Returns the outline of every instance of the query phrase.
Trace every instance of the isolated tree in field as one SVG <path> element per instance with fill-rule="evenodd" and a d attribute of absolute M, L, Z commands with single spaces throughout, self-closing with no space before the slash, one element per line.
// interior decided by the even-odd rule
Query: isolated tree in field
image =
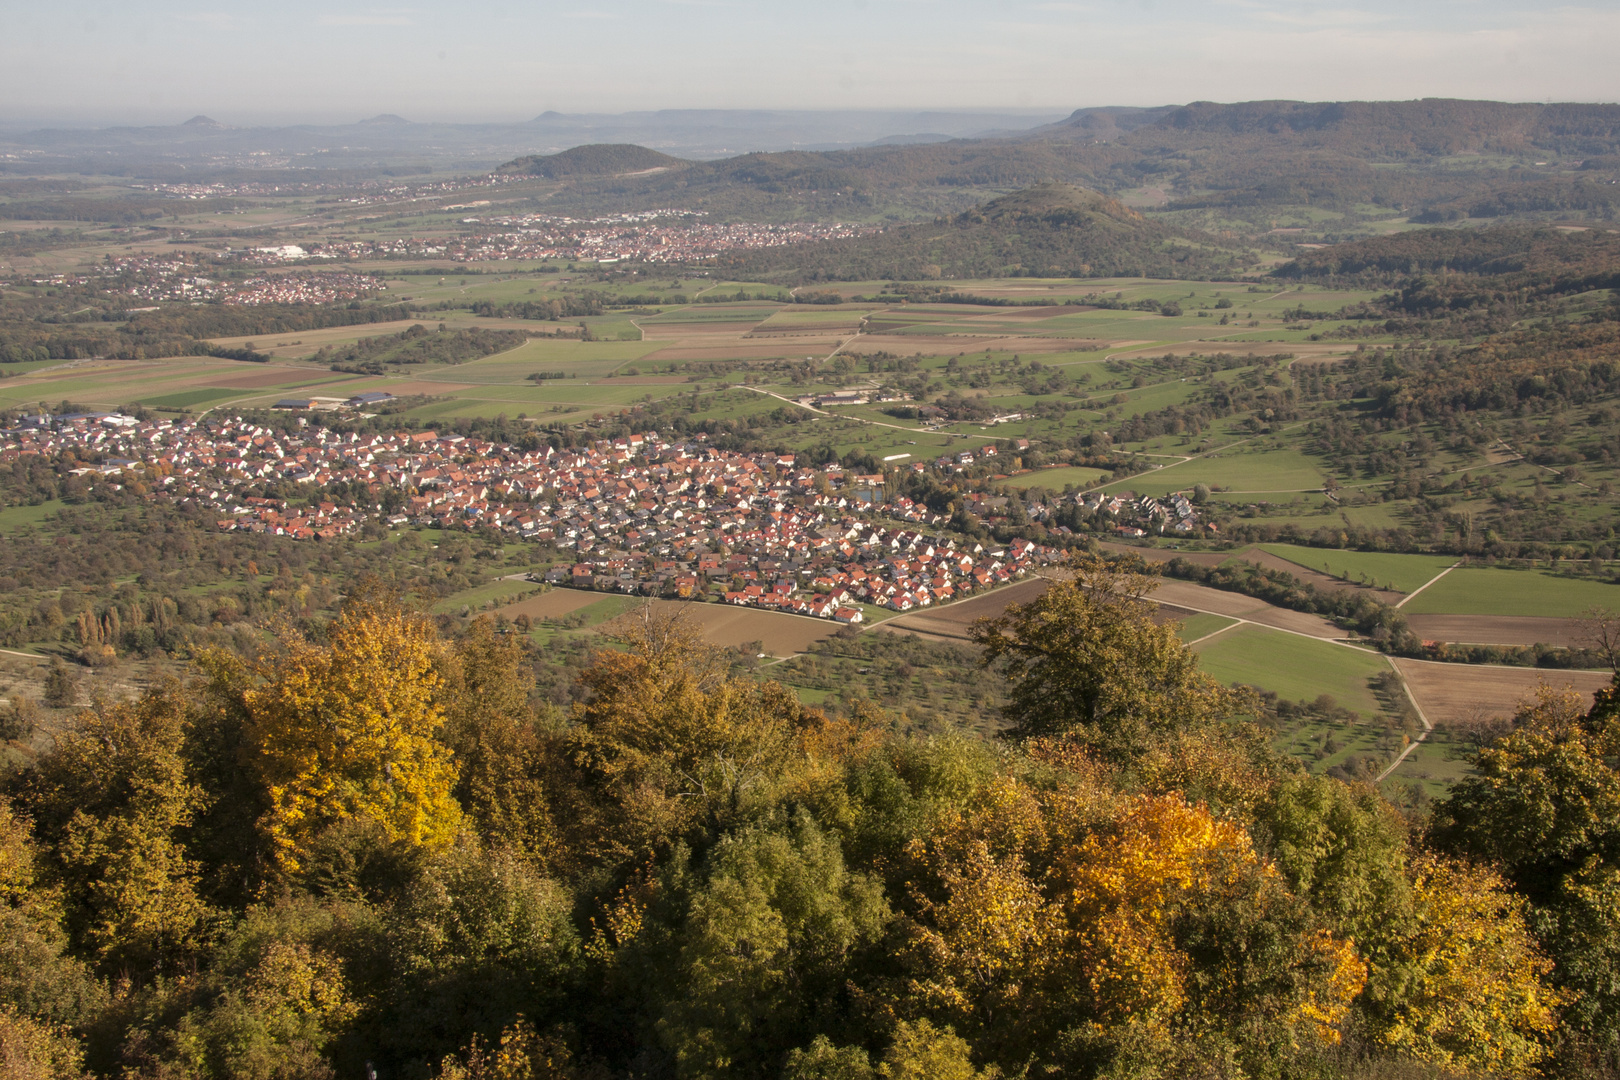
<path fill-rule="evenodd" d="M 460 810 L 451 793 L 458 775 L 449 748 L 437 740 L 445 718 L 436 696 L 441 685 L 436 634 L 425 618 L 379 602 L 354 600 L 328 629 L 326 644 L 318 644 L 290 629 L 283 632 L 280 655 L 246 665 L 253 682 L 240 695 L 247 714 L 247 742 L 270 808 L 262 823 L 282 868 L 297 872 L 312 840 L 332 825 L 356 819 L 378 827 L 388 840 L 434 848 L 449 843 L 460 824 Z"/>
<path fill-rule="evenodd" d="M 1015 737 L 1076 735 L 1117 756 L 1133 757 L 1147 749 L 1156 734 L 1185 730 L 1230 714 L 1237 698 L 1197 668 L 1197 658 L 1178 638 L 1176 625 L 1153 623 L 1154 604 L 1146 598 L 1157 583 L 1137 565 L 1122 566 L 1100 557 L 1079 552 L 1072 561 L 1073 580 L 1054 582 L 1030 604 L 1010 605 L 1001 616 L 976 624 L 973 638 L 986 649 L 986 664 L 998 664 L 1011 689 L 1006 711 Z"/>
<path fill-rule="evenodd" d="M 72 706 L 76 694 L 77 684 L 71 673 L 60 657 L 54 657 L 44 682 L 42 699 L 46 705 L 58 708 Z"/>

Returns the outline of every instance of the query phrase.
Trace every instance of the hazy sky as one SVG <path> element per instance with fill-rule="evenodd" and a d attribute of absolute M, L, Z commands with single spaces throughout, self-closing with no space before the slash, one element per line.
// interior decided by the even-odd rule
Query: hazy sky
<path fill-rule="evenodd" d="M 665 108 L 1073 107 L 1279 97 L 1315 100 L 1447 96 L 1512 100 L 1620 101 L 1620 1 L 1556 5 L 1514 0 L 621 0 L 591 3 L 501 0 L 386 6 L 335 0 L 259 0 L 255 3 L 119 0 L 0 0 L 0 120 L 173 123 L 200 112 L 227 123 L 350 120 L 385 111 L 420 120 L 521 120 L 544 110 L 609 112 Z"/>

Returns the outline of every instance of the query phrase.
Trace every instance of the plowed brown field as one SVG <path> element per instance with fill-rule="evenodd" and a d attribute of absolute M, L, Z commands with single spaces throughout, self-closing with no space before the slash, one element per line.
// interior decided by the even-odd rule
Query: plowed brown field
<path fill-rule="evenodd" d="M 1589 644 L 1589 632 L 1580 620 L 1560 618 L 1429 614 L 1407 615 L 1408 626 L 1420 639 L 1462 644 L 1514 645 L 1528 646 L 1542 644 L 1568 647 L 1581 647 Z"/>
<path fill-rule="evenodd" d="M 689 619 L 698 626 L 705 641 L 723 647 L 734 647 L 757 641 L 762 643 L 760 650 L 772 656 L 788 656 L 805 651 L 812 645 L 838 632 L 842 626 L 834 621 L 728 605 L 655 600 L 652 605 L 658 615 L 670 614 Z M 633 613 L 603 627 L 604 632 L 613 633 L 622 621 L 640 617 Z"/>
<path fill-rule="evenodd" d="M 1429 720 L 1436 724 L 1510 715 L 1519 701 L 1534 693 L 1542 681 L 1555 688 L 1571 686 L 1589 699 L 1593 693 L 1609 685 L 1610 674 L 1587 671 L 1564 671 L 1442 663 L 1395 658 L 1393 662 L 1407 682 L 1415 699 Z"/>

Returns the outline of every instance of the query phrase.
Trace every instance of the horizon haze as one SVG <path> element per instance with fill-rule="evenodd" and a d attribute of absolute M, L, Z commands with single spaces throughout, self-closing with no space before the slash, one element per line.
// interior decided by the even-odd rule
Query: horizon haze
<path fill-rule="evenodd" d="M 809 17 L 787 6 L 628 0 L 577 8 L 556 4 L 481 3 L 446 13 L 423 7 L 297 1 L 269 10 L 166 2 L 125 5 L 84 0 L 63 5 L 14 7 L 0 52 L 0 123 L 13 127 L 175 124 L 200 113 L 229 126 L 348 123 L 383 113 L 421 122 L 514 123 L 548 112 L 608 114 L 666 109 L 873 110 L 932 109 L 1057 112 L 1102 105 L 1145 106 L 1196 100 L 1397 100 L 1435 96 L 1516 101 L 1614 101 L 1619 94 L 1609 60 L 1620 37 L 1620 10 L 1592 4 L 1533 5 L 1520 0 L 1452 0 L 1423 6 L 1368 0 L 1347 8 L 1318 2 L 1135 0 L 1128 2 L 1011 2 L 988 9 L 960 1 L 846 0 Z"/>

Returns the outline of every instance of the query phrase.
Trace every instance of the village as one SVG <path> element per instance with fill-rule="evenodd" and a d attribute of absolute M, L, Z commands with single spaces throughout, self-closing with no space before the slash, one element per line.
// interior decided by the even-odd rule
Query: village
<path fill-rule="evenodd" d="M 93 275 L 60 275 L 35 283 L 74 287 L 94 282 L 101 292 L 142 302 L 209 301 L 243 305 L 278 304 L 325 304 L 353 300 L 386 288 L 385 283 L 369 273 L 332 269 L 224 279 L 213 266 L 215 259 L 194 253 L 145 253 L 107 257 Z M 218 259 L 252 265 L 276 265 L 308 257 L 303 248 L 288 246 L 227 251 Z M 129 308 L 137 312 L 157 308 Z"/>
<path fill-rule="evenodd" d="M 408 237 L 379 241 L 332 241 L 285 255 L 282 261 L 307 258 L 345 259 L 442 257 L 458 262 L 473 262 L 550 259 L 601 262 L 633 261 L 659 263 L 700 261 L 727 252 L 780 246 L 816 240 L 843 239 L 880 231 L 872 226 L 809 222 L 778 224 L 702 222 L 703 213 L 671 209 L 656 209 L 588 219 L 533 215 L 491 218 L 467 217 L 460 222 L 469 229 L 463 236 L 427 238 Z"/>
<path fill-rule="evenodd" d="M 66 461 L 87 494 L 100 484 L 206 511 L 220 529 L 265 532 L 313 541 L 383 528 L 489 529 L 553 547 L 569 560 L 540 576 L 545 582 L 598 590 L 719 601 L 855 623 L 863 620 L 862 604 L 902 612 L 955 599 L 1013 581 L 1062 558 L 1062 550 L 1022 538 L 1001 545 L 939 534 L 949 518 L 890 491 L 885 475 L 804 466 L 791 454 L 721 452 L 700 437 L 676 442 L 648 432 L 575 449 L 525 449 L 447 433 L 346 434 L 307 423 L 291 435 L 245 420 L 138 419 L 112 412 L 64 416 L 32 416 L 0 435 L 0 464 L 35 455 Z M 314 497 L 293 500 L 264 493 L 289 483 L 308 486 Z M 328 489 L 365 493 L 354 498 L 320 497 Z"/>

